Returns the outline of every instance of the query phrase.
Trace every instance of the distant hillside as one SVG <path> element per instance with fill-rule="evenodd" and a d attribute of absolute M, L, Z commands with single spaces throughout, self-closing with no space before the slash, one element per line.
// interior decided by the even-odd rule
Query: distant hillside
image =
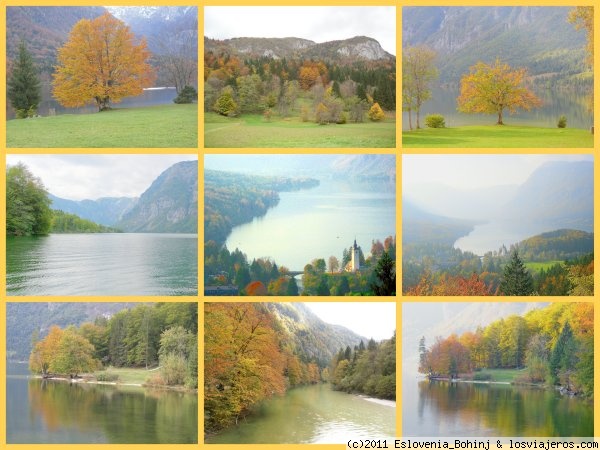
<path fill-rule="evenodd" d="M 527 222 L 544 224 L 548 230 L 552 229 L 569 228 L 593 232 L 594 177 L 593 172 L 593 162 L 589 161 L 573 162 L 547 162 L 533 172 L 524 184 L 519 187 L 514 196 L 502 209 L 502 215 L 523 223 Z"/>
<path fill-rule="evenodd" d="M 137 305 L 140 303 L 107 303 L 103 302 L 91 303 L 69 302 L 70 303 L 47 302 L 20 303 L 8 302 L 6 306 L 6 340 L 7 360 L 27 361 L 31 348 L 31 339 L 34 329 L 38 331 L 40 337 L 44 337 L 52 325 L 63 327 L 70 325 L 78 326 L 84 322 L 91 321 L 100 316 L 109 316 L 123 309 Z"/>
<path fill-rule="evenodd" d="M 116 227 L 129 232 L 162 232 L 185 233 L 197 233 L 198 209 L 198 161 L 185 161 L 173 165 L 162 173 L 140 197 L 134 206 L 124 214 L 121 220 L 115 224 Z"/>
<path fill-rule="evenodd" d="M 137 202 L 139 198 L 119 197 L 105 197 L 94 200 L 83 200 L 77 201 L 60 198 L 50 194 L 49 197 L 51 201 L 51 208 L 57 210 L 61 210 L 68 213 L 75 214 L 83 218 L 105 226 L 112 226 L 122 219 L 123 215 L 131 209 Z"/>
<path fill-rule="evenodd" d="M 283 38 L 259 38 L 241 37 L 224 40 L 218 40 L 205 37 L 205 52 L 211 51 L 215 53 L 225 52 L 232 54 L 279 59 L 318 59 L 326 61 L 347 62 L 361 61 L 395 60 L 394 56 L 385 51 L 375 39 L 363 36 L 357 36 L 348 39 L 319 43 L 304 39 L 291 37 Z"/>
<path fill-rule="evenodd" d="M 378 180 L 383 180 L 394 181 L 396 178 L 396 159 L 394 155 L 381 155 L 366 154 L 362 155 L 340 155 L 330 164 L 333 171 L 350 179 L 354 178 L 365 181 Z"/>
<path fill-rule="evenodd" d="M 67 41 L 69 33 L 74 25 L 81 19 L 92 19 L 102 15 L 107 11 L 102 7 L 68 7 L 56 6 L 42 7 L 8 6 L 6 10 L 6 52 L 9 60 L 15 57 L 18 53 L 18 47 L 21 40 L 25 41 L 29 50 L 32 54 L 41 71 L 49 74 L 55 71 L 53 67 L 56 63 L 56 51 Z"/>
<path fill-rule="evenodd" d="M 576 258 L 586 254 L 593 253 L 594 249 L 594 234 L 582 231 L 576 230 L 561 229 L 531 237 L 522 241 L 517 244 L 521 258 L 525 261 L 545 261 L 568 260 Z"/>
<path fill-rule="evenodd" d="M 575 77 L 588 70 L 584 67 L 584 55 L 585 37 L 583 32 L 578 32 L 566 20 L 570 7 L 403 7 L 403 47 L 425 44 L 438 52 L 437 65 L 440 71 L 440 82 L 457 82 L 464 73 L 468 72 L 469 67 L 480 61 L 491 63 L 498 57 L 514 67 L 527 67 L 531 75 L 552 79 Z"/>
<path fill-rule="evenodd" d="M 453 245 L 457 239 L 470 233 L 477 222 L 470 220 L 452 218 L 433 214 L 426 211 L 409 201 L 403 199 L 402 206 L 402 235 L 403 245 L 414 244 L 438 244 Z"/>
<path fill-rule="evenodd" d="M 336 353 L 342 348 L 349 346 L 353 349 L 362 339 L 366 346 L 368 339 L 360 336 L 345 327 L 325 323 L 311 311 L 308 307 L 301 303 L 267 303 L 268 307 L 284 328 L 293 341 L 298 355 L 304 361 L 314 360 L 321 367 L 327 367 Z"/>

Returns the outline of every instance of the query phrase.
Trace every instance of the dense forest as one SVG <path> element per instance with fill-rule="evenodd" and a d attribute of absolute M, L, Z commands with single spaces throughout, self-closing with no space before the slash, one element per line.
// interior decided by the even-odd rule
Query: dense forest
<path fill-rule="evenodd" d="M 378 343 L 371 339 L 366 346 L 362 340 L 353 350 L 349 346 L 345 349 L 341 349 L 332 361 L 331 368 L 331 382 L 334 389 L 349 392 L 362 393 L 380 398 L 396 400 L 396 358 L 395 354 L 396 346 L 395 333 L 392 338 Z"/>
<path fill-rule="evenodd" d="M 204 179 L 204 189 L 205 209 L 204 220 L 205 242 L 213 241 L 218 244 L 222 244 L 226 239 L 234 226 L 249 222 L 254 218 L 264 215 L 270 207 L 276 206 L 279 201 L 278 192 L 285 192 L 311 188 L 319 185 L 319 181 L 311 178 L 293 178 L 249 175 L 211 170 L 205 170 Z"/>
<path fill-rule="evenodd" d="M 86 322 L 77 327 L 73 325 L 63 328 L 53 325 L 43 338 L 36 329 L 32 337 L 32 348 L 29 360 L 30 371 L 47 377 L 53 375 L 68 375 L 72 377 L 99 371 L 96 375 L 99 380 L 106 378 L 102 370 L 110 366 L 147 368 L 159 366 L 161 368 L 146 382 L 155 385 L 185 385 L 190 388 L 197 388 L 197 303 L 158 303 L 153 305 L 144 304 L 120 311 L 109 317 L 99 316 L 92 322 Z M 118 381 L 112 379 L 103 381 Z"/>
<path fill-rule="evenodd" d="M 255 114 L 260 113 L 270 118 L 275 113 L 281 117 L 300 116 L 303 121 L 315 121 L 322 124 L 331 123 L 362 122 L 368 110 L 376 105 L 379 110 L 395 111 L 395 60 L 391 58 L 374 61 L 357 60 L 335 61 L 317 53 L 305 58 L 291 55 L 282 57 L 239 55 L 233 49 L 205 37 L 206 50 L 204 57 L 205 111 L 214 111 L 222 115 L 231 116 L 247 113 Z"/>
<path fill-rule="evenodd" d="M 6 193 L 6 229 L 7 235 L 21 236 L 32 235 L 45 235 L 49 233 L 84 233 L 117 232 L 117 229 L 100 225 L 88 220 L 83 219 L 73 214 L 69 214 L 59 210 L 50 209 L 51 201 L 41 179 L 35 177 L 24 164 L 19 164 L 7 168 Z"/>
<path fill-rule="evenodd" d="M 507 270 L 517 266 L 523 266 L 523 278 L 530 278 L 530 287 L 519 295 L 593 295 L 593 233 L 576 230 L 567 230 L 563 229 L 541 234 L 524 240 L 509 247 L 503 246 L 480 257 L 473 253 L 455 248 L 449 241 L 438 243 L 415 243 L 405 244 L 403 255 L 403 292 L 408 295 L 514 295 L 507 285 L 501 286 L 508 276 Z"/>
<path fill-rule="evenodd" d="M 205 432 L 213 432 L 234 424 L 252 412 L 255 405 L 266 398 L 283 393 L 288 389 L 301 385 L 328 382 L 331 377 L 331 364 L 348 366 L 349 360 L 338 360 L 334 350 L 345 346 L 353 365 L 352 372 L 347 366 L 344 372 L 347 380 L 353 379 L 351 390 L 344 385 L 337 385 L 340 389 L 390 398 L 395 391 L 395 347 L 395 339 L 378 343 L 371 341 L 366 349 L 359 337 L 346 330 L 326 324 L 307 311 L 302 305 L 279 303 L 274 304 L 256 303 L 205 303 L 204 315 L 205 375 L 204 379 L 205 407 Z M 350 348 L 350 343 L 360 341 L 362 345 L 356 345 L 354 354 Z"/>
<path fill-rule="evenodd" d="M 419 343 L 420 364 L 419 371 L 426 374 L 431 378 L 445 378 L 470 377 L 476 380 L 485 380 L 485 374 L 477 374 L 482 369 L 511 368 L 522 369 L 523 373 L 514 382 L 543 384 L 560 387 L 563 391 L 592 398 L 594 390 L 594 303 L 555 303 L 542 309 L 533 310 L 522 316 L 514 315 L 495 321 L 484 327 L 479 327 L 474 331 L 468 331 L 459 336 L 454 334 L 444 339 L 439 338 L 427 349 L 424 336 Z"/>
<path fill-rule="evenodd" d="M 302 275 L 303 289 L 301 295 L 319 295 L 323 296 L 334 295 L 393 295 L 396 290 L 396 274 L 395 270 L 396 244 L 395 237 L 389 236 L 382 242 L 378 240 L 372 242 L 371 253 L 367 259 L 359 248 L 361 270 L 357 272 L 347 272 L 343 270 L 350 260 L 351 248 L 344 248 L 340 259 L 331 255 L 326 263 L 325 258 L 317 258 L 305 265 Z M 234 286 L 240 295 L 299 295 L 300 291 L 296 280 L 285 266 L 279 266 L 269 258 L 258 258 L 249 262 L 246 255 L 238 249 L 231 252 L 224 246 L 219 246 L 213 241 L 205 242 L 204 257 L 204 273 L 205 285 L 218 286 Z"/>

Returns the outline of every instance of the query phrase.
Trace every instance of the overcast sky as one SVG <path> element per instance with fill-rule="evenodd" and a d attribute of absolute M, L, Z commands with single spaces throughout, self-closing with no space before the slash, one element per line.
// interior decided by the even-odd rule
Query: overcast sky
<path fill-rule="evenodd" d="M 522 184 L 536 168 L 548 161 L 577 161 L 586 160 L 593 161 L 593 155 L 470 155 L 402 155 L 402 187 L 422 183 L 438 183 L 462 189 L 469 189 L 502 185 Z"/>
<path fill-rule="evenodd" d="M 48 192 L 59 197 L 72 200 L 95 199 L 102 197 L 136 197 L 142 194 L 163 171 L 178 162 L 198 159 L 195 155 L 66 155 L 55 154 L 51 155 L 7 155 L 6 159 L 7 165 L 14 165 L 22 161 L 35 176 L 41 179 Z"/>
<path fill-rule="evenodd" d="M 249 7 L 237 6 L 204 7 L 204 36 L 215 39 L 227 39 L 235 37 L 297 37 L 311 40 L 318 43 L 335 40 L 340 40 L 362 35 L 376 39 L 387 52 L 396 55 L 396 9 L 392 6 L 354 7 L 310 6 L 253 6 Z"/>
<path fill-rule="evenodd" d="M 306 302 L 305 305 L 324 321 L 330 324 L 341 325 L 368 339 L 372 338 L 378 341 L 391 338 L 396 328 L 396 303 L 381 302 Z"/>

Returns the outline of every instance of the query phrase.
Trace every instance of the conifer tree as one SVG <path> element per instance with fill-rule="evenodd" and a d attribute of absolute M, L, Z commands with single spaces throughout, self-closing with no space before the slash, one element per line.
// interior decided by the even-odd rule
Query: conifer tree
<path fill-rule="evenodd" d="M 17 112 L 17 117 L 23 118 L 34 115 L 41 100 L 41 96 L 40 83 L 37 75 L 37 71 L 32 56 L 27 49 L 25 42 L 21 41 L 19 48 L 19 54 L 14 63 L 11 76 L 7 83 L 8 87 L 7 96 L 12 106 Z"/>
<path fill-rule="evenodd" d="M 524 265 L 518 254 L 518 250 L 514 250 L 510 260 L 506 267 L 504 268 L 502 280 L 500 284 L 500 290 L 504 295 L 511 296 L 527 296 L 533 294 L 533 279 L 531 275 Z"/>

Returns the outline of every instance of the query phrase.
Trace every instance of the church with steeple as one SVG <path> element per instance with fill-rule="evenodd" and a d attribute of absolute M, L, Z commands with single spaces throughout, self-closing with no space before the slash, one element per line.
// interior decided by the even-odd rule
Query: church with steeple
<path fill-rule="evenodd" d="M 351 252 L 350 271 L 352 272 L 356 272 L 360 270 L 360 251 L 359 253 L 360 248 L 357 245 L 356 240 L 355 238 L 353 246 L 351 248 Z"/>

